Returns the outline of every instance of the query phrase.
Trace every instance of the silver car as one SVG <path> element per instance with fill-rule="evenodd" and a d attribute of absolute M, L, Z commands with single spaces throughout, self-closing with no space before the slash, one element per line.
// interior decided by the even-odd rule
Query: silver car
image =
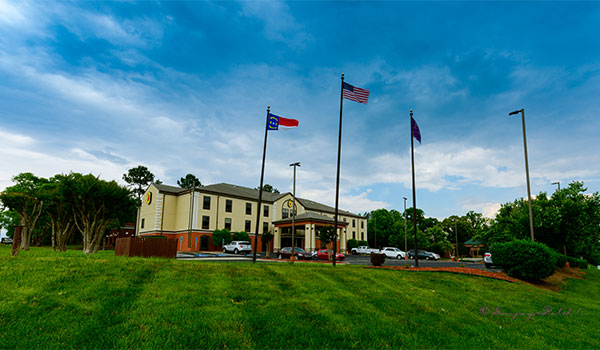
<path fill-rule="evenodd" d="M 224 253 L 228 252 L 232 252 L 235 254 L 237 254 L 241 252 L 252 252 L 252 247 L 249 241 L 233 241 L 229 244 L 228 244 L 223 247 L 223 251 Z"/>

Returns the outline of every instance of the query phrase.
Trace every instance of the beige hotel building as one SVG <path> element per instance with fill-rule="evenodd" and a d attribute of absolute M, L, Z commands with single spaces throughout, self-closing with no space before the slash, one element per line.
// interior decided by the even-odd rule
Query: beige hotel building
<path fill-rule="evenodd" d="M 212 242 L 212 232 L 219 229 L 227 229 L 233 232 L 245 231 L 250 235 L 253 246 L 254 239 L 259 190 L 223 183 L 199 187 L 193 190 L 159 184 L 151 184 L 145 194 L 140 213 L 137 230 L 139 235 L 162 235 L 178 239 L 178 251 L 208 251 L 217 249 Z M 292 246 L 292 203 L 293 197 L 292 193 L 277 194 L 263 192 L 262 208 L 260 214 L 258 252 L 265 251 L 260 236 L 265 232 L 271 232 L 275 235 L 271 245 L 271 251 L 278 251 L 281 247 Z M 308 199 L 296 198 L 295 235 L 296 247 L 301 247 L 308 251 L 322 249 L 317 230 L 321 226 L 334 226 L 334 208 Z M 348 239 L 367 240 L 367 218 L 339 209 L 338 226 L 338 250 L 345 253 Z"/>

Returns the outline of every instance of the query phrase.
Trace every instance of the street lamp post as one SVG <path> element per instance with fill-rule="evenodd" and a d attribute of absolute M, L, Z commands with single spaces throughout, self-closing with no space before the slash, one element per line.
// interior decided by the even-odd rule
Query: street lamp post
<path fill-rule="evenodd" d="M 558 191 L 560 191 L 560 181 L 556 181 L 558 182 L 552 182 L 552 185 L 557 185 L 558 187 Z"/>
<path fill-rule="evenodd" d="M 521 113 L 522 117 L 522 124 L 523 136 L 524 148 L 525 160 L 526 176 L 527 184 L 528 200 L 529 214 L 530 228 L 531 240 L 534 241 L 534 232 L 533 223 L 532 208 L 531 199 L 530 182 L 529 178 L 528 157 L 527 149 L 526 134 L 525 123 L 524 108 L 519 110 L 515 111 L 509 113 L 509 116 Z"/>
<path fill-rule="evenodd" d="M 293 260 L 294 258 L 295 236 L 295 214 L 296 206 L 295 202 L 296 194 L 295 196 L 296 174 L 296 167 L 300 167 L 300 162 L 296 162 L 289 165 L 294 167 L 294 171 L 293 180 L 293 197 L 292 214 L 291 212 L 292 220 L 292 247 L 291 258 L 289 259 Z"/>
<path fill-rule="evenodd" d="M 455 238 L 456 242 L 455 257 L 456 261 L 458 261 L 458 253 L 459 249 L 458 245 L 457 228 L 457 222 L 458 221 L 454 220 L 455 228 Z"/>
<path fill-rule="evenodd" d="M 407 222 L 406 209 L 406 205 L 407 197 L 403 197 L 404 203 L 404 214 L 403 212 L 405 227 L 404 226 L 405 230 L 405 260 L 407 257 L 408 252 L 407 249 Z"/>

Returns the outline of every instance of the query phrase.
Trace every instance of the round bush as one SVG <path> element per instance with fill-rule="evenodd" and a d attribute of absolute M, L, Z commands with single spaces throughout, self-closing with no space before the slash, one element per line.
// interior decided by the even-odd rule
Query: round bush
<path fill-rule="evenodd" d="M 385 261 L 386 256 L 385 254 L 377 253 L 371 253 L 370 256 L 371 262 L 373 266 L 381 266 Z"/>
<path fill-rule="evenodd" d="M 541 243 L 534 242 L 523 240 L 517 240 L 505 243 L 497 243 L 492 246 L 490 250 L 494 264 L 506 271 L 509 275 L 523 280 L 534 281 L 540 280 L 553 274 L 555 270 L 557 262 L 557 258 L 551 248 Z"/>

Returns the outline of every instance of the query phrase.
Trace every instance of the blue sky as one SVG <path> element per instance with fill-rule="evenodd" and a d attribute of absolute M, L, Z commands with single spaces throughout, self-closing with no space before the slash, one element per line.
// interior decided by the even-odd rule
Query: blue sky
<path fill-rule="evenodd" d="M 287 2 L 236 1 L 208 2 L 36 2 L 0 0 L 0 189 L 11 185 L 11 177 L 26 170 L 45 177 L 72 171 L 90 173 L 122 183 L 121 176 L 129 169 L 142 163 L 168 185 L 190 172 L 206 184 L 226 182 L 255 188 L 259 184 L 266 105 L 277 115 L 300 120 L 299 128 L 269 133 L 265 179 L 283 192 L 292 190 L 292 162 L 302 162 L 297 178 L 297 195 L 334 205 L 340 84 L 340 74 L 345 72 L 346 82 L 372 91 L 367 105 L 344 100 L 340 207 L 360 213 L 378 208 L 403 209 L 403 196 L 411 198 L 409 109 L 413 109 L 424 141 L 415 148 L 417 204 L 429 216 L 440 218 L 473 210 L 492 217 L 501 204 L 526 195 L 521 121 L 507 113 L 525 107 L 532 192 L 553 192 L 557 180 L 562 186 L 579 179 L 593 192 L 600 189 L 600 118 L 600 3 L 590 2 Z"/>

